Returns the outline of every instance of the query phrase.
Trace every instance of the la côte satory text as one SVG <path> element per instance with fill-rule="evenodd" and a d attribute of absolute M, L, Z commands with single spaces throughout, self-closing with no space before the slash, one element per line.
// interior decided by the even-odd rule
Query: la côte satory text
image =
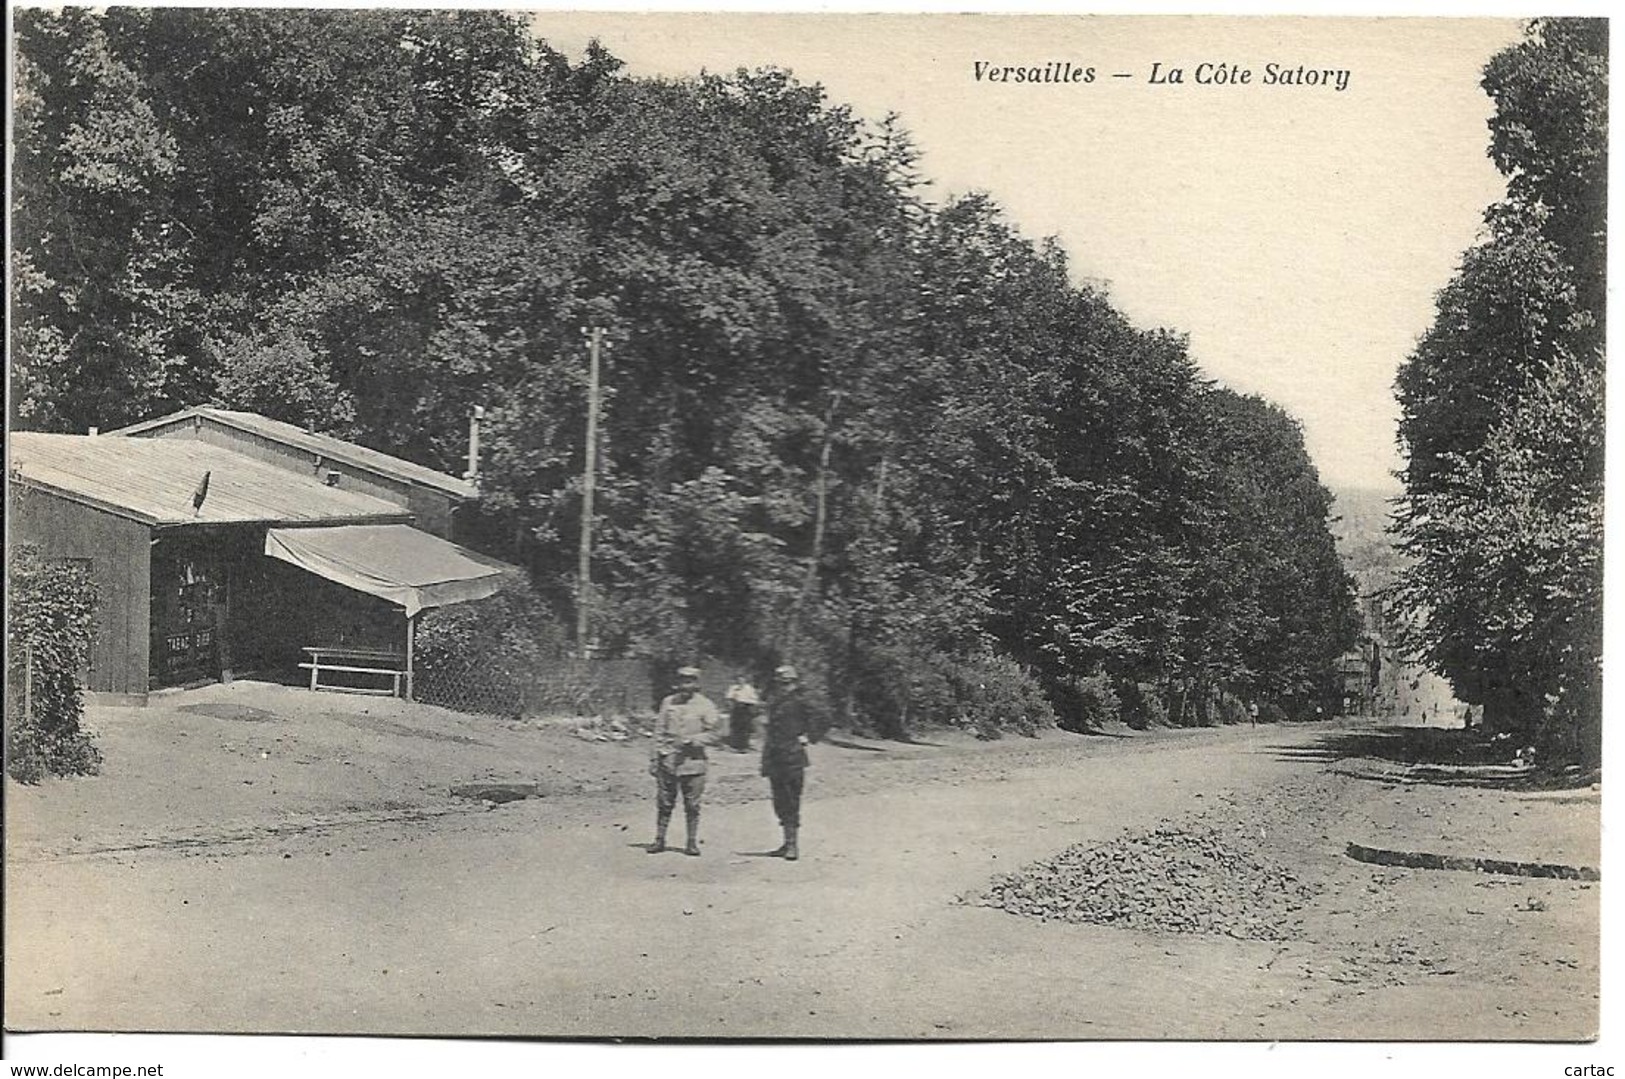
<path fill-rule="evenodd" d="M 1235 62 L 1203 62 L 1193 65 L 1174 65 L 1158 61 L 1151 64 L 1145 82 L 1152 86 L 1273 86 L 1325 88 L 1340 92 L 1348 89 L 1353 74 L 1349 69 L 1292 65 L 1270 62 L 1258 70 Z M 990 61 L 974 61 L 972 71 L 976 82 L 1019 84 L 1088 85 L 1106 78 L 1127 80 L 1139 78 L 1134 72 L 1103 72 L 1096 67 L 1068 61 L 1048 61 L 1040 63 L 1001 64 Z"/>

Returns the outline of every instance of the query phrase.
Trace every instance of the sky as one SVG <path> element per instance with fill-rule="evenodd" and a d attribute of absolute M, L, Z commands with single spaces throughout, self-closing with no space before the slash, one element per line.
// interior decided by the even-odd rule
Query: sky
<path fill-rule="evenodd" d="M 1478 85 L 1484 63 L 1521 34 L 1516 19 L 1366 19 L 1286 17 L 543 12 L 533 17 L 539 35 L 573 58 L 596 36 L 637 75 L 682 76 L 764 66 L 785 67 L 866 118 L 897 112 L 922 151 L 921 168 L 938 200 L 976 190 L 989 192 L 1028 237 L 1058 236 L 1079 281 L 1105 286 L 1116 305 L 1141 327 L 1162 326 L 1188 334 L 1193 358 L 1217 382 L 1277 402 L 1301 421 L 1309 451 L 1328 486 L 1397 490 L 1393 375 L 1433 316 L 1433 299 L 1479 231 L 1484 210 L 1505 188 L 1485 154 L 1492 103 Z M 1097 69 L 1093 83 L 1018 83 L 976 79 L 977 61 L 997 66 L 1063 64 Z M 1269 64 L 1348 72 L 1346 87 L 1266 84 Z M 1251 69 L 1251 82 L 1197 85 L 1197 66 L 1206 63 Z M 1184 83 L 1151 84 L 1152 65 L 1183 69 Z"/>

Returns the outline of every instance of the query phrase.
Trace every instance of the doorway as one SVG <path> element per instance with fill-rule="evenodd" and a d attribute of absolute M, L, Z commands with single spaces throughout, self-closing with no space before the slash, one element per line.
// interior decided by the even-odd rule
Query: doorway
<path fill-rule="evenodd" d="M 221 633 L 228 599 L 218 551 L 201 537 L 177 536 L 158 539 L 152 549 L 151 574 L 151 667 L 148 679 L 153 689 L 219 680 L 222 669 Z"/>

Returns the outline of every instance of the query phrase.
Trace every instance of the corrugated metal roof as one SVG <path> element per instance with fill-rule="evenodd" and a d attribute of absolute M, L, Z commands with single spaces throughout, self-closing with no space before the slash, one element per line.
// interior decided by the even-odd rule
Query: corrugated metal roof
<path fill-rule="evenodd" d="M 107 433 L 111 435 L 136 435 L 199 417 L 304 450 L 398 479 L 428 487 L 465 499 L 477 498 L 478 490 L 472 483 L 418 464 L 330 436 L 316 433 L 254 413 L 198 405 L 167 416 L 141 422 Z"/>
<path fill-rule="evenodd" d="M 399 505 L 280 468 L 226 448 L 199 441 L 13 432 L 8 439 L 12 472 L 27 484 L 155 525 L 245 523 L 373 522 L 410 520 L 410 514 Z M 211 478 L 201 509 L 194 513 L 193 498 L 206 471 Z"/>

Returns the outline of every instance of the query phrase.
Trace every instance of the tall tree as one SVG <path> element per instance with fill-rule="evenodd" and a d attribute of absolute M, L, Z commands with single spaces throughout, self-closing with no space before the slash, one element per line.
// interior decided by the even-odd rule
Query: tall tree
<path fill-rule="evenodd" d="M 28 13 L 20 21 L 18 350 L 28 422 L 38 426 L 108 425 L 200 400 L 250 408 L 457 472 L 469 407 L 487 409 L 478 541 L 524 566 L 561 613 L 577 601 L 576 550 L 584 503 L 585 328 L 599 327 L 608 342 L 595 486 L 592 627 L 600 648 L 672 657 L 700 652 L 754 665 L 794 657 L 838 714 L 891 731 L 917 719 L 1030 711 L 1035 677 L 1061 697 L 1077 676 L 1286 693 L 1309 675 L 1271 671 L 1327 652 L 1331 624 L 1281 616 L 1269 649 L 1244 634 L 1263 584 L 1309 567 L 1230 534 L 1266 522 L 1283 550 L 1310 550 L 1324 516 L 1271 517 L 1221 482 L 1252 452 L 1275 454 L 1294 479 L 1288 426 L 1226 420 L 1176 333 L 1134 328 L 1103 294 L 1075 285 L 1059 244 L 1023 238 L 985 194 L 933 206 L 921 198 L 917 154 L 896 116 L 869 124 L 783 71 L 768 69 L 677 80 L 633 79 L 598 45 L 572 63 L 504 14 L 112 8 Z M 1337 609 L 1339 581 L 1310 575 L 1281 604 Z"/>
<path fill-rule="evenodd" d="M 1487 237 L 1464 255 L 1459 273 L 1439 295 L 1437 319 L 1399 372 L 1400 440 L 1408 456 L 1398 533 L 1413 561 L 1400 592 L 1417 612 L 1410 643 L 1470 702 L 1483 705 L 1491 728 L 1514 728 L 1543 739 L 1567 757 L 1596 758 L 1599 740 L 1601 452 L 1607 24 L 1599 20 L 1541 19 L 1530 22 L 1525 40 L 1491 60 L 1483 84 L 1497 104 L 1489 154 L 1508 179 L 1508 197 L 1487 211 Z"/>
<path fill-rule="evenodd" d="M 178 147 L 148 100 L 147 87 L 119 54 L 100 17 L 84 9 L 22 9 L 16 16 L 19 49 L 12 222 L 16 271 L 12 305 L 13 421 L 68 430 L 120 424 L 196 390 L 189 354 L 198 341 L 188 322 L 200 298 L 189 285 L 185 227 L 168 212 L 168 188 L 178 169 Z"/>

